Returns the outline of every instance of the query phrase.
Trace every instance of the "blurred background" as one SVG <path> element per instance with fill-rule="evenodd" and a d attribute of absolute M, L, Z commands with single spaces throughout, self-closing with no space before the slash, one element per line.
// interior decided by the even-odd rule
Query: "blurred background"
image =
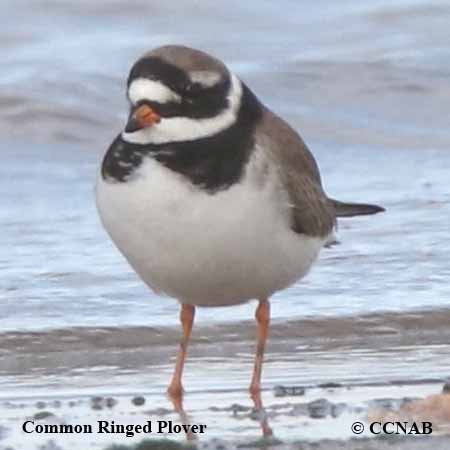
<path fill-rule="evenodd" d="M 387 209 L 387 214 L 341 222 L 339 236 L 342 244 L 324 252 L 307 280 L 278 295 L 273 308 L 274 319 L 367 314 L 374 311 L 406 311 L 450 307 L 449 275 L 450 157 L 450 3 L 446 0 L 340 0 L 258 2 L 164 1 L 132 0 L 125 2 L 110 0 L 2 0 L 0 80 L 0 329 L 4 331 L 64 328 L 74 326 L 123 326 L 176 324 L 177 303 L 155 297 L 136 277 L 101 229 L 94 203 L 94 187 L 99 162 L 109 144 L 122 127 L 126 117 L 125 82 L 129 68 L 144 51 L 170 42 L 200 48 L 224 60 L 270 107 L 288 120 L 302 135 L 317 158 L 328 194 L 341 199 L 382 203 Z M 252 318 L 252 305 L 199 312 L 199 323 Z"/>

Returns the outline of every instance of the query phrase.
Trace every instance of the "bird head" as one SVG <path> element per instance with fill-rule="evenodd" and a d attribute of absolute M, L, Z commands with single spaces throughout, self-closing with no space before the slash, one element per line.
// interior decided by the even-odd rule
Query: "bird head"
<path fill-rule="evenodd" d="M 135 144 L 162 144 L 174 142 L 191 141 L 216 134 L 231 126 L 237 119 L 242 97 L 242 82 L 229 71 L 223 63 L 204 52 L 181 46 L 165 46 L 156 49 L 142 56 L 132 67 L 127 81 L 127 95 L 130 105 L 130 111 L 127 125 L 122 133 L 122 140 Z"/>

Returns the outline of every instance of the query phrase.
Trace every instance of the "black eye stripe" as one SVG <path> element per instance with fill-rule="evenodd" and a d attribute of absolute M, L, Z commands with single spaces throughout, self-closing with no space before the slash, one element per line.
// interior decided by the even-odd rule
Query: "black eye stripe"
<path fill-rule="evenodd" d="M 152 57 L 140 59 L 132 68 L 128 80 L 128 88 L 131 82 L 137 78 L 145 78 L 162 82 L 181 97 L 181 102 L 175 102 L 159 103 L 143 99 L 142 102 L 146 103 L 158 113 L 162 118 L 179 117 L 186 117 L 194 119 L 211 118 L 221 113 L 228 105 L 227 95 L 231 85 L 231 81 L 229 77 L 225 77 L 220 81 L 212 86 L 205 86 L 198 82 L 192 81 L 184 71 L 158 58 Z"/>
<path fill-rule="evenodd" d="M 223 98 L 205 98 L 204 97 L 197 99 L 185 99 L 182 103 L 172 102 L 161 103 L 149 100 L 143 100 L 138 102 L 137 105 L 147 104 L 159 115 L 164 118 L 183 117 L 194 119 L 210 118 L 215 116 L 218 114 L 228 106 L 227 100 Z"/>
<path fill-rule="evenodd" d="M 186 115 L 185 107 L 183 103 L 173 102 L 161 103 L 153 101 L 146 100 L 142 100 L 136 104 L 139 105 L 145 104 L 149 106 L 159 115 L 164 118 L 177 117 Z"/>
<path fill-rule="evenodd" d="M 171 89 L 180 95 L 193 96 L 203 93 L 211 93 L 211 95 L 220 95 L 223 90 L 228 89 L 230 81 L 227 77 L 212 86 L 204 86 L 199 82 L 191 81 L 185 72 L 178 68 L 158 58 L 152 57 L 148 57 L 140 60 L 135 63 L 130 72 L 127 83 L 129 88 L 132 81 L 137 78 L 147 78 L 152 80 L 161 81 Z"/>
<path fill-rule="evenodd" d="M 187 84 L 184 90 L 184 92 L 188 95 L 197 95 L 201 93 L 202 91 L 206 90 L 204 86 L 203 87 L 200 83 L 194 82 L 190 82 L 192 83 Z"/>
<path fill-rule="evenodd" d="M 165 62 L 158 58 L 150 57 L 152 58 L 144 58 L 136 62 L 136 63 L 131 70 L 128 79 L 128 88 L 131 82 L 131 81 L 137 78 L 146 78 L 159 81 L 164 80 L 164 84 L 176 92 L 182 95 L 183 93 L 183 89 L 191 82 L 187 76 L 183 71 L 172 65 Z"/>

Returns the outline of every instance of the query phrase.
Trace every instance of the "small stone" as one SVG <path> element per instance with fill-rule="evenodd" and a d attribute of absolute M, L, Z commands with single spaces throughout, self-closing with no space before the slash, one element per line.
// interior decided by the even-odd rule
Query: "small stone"
<path fill-rule="evenodd" d="M 316 419 L 324 418 L 331 414 L 331 409 L 332 405 L 328 400 L 324 399 L 320 399 L 313 401 L 308 404 L 308 408 L 309 416 L 312 418 L 318 418 Z"/>
<path fill-rule="evenodd" d="M 35 405 L 37 409 L 42 409 L 46 408 L 47 405 L 46 404 L 44 401 L 37 401 Z"/>
<path fill-rule="evenodd" d="M 326 389 L 334 389 L 343 387 L 343 385 L 339 383 L 333 382 L 329 382 L 327 383 L 323 383 L 318 385 L 319 388 Z"/>
<path fill-rule="evenodd" d="M 304 388 L 300 386 L 286 386 L 278 385 L 274 387 L 274 396 L 276 397 L 293 396 L 303 396 L 305 393 L 305 388 Z"/>
<path fill-rule="evenodd" d="M 274 392 L 274 396 L 277 397 L 284 397 L 286 394 L 286 389 L 284 386 L 280 385 L 277 385 L 273 388 Z"/>
<path fill-rule="evenodd" d="M 113 408 L 118 402 L 117 400 L 112 397 L 107 397 L 105 403 L 106 403 L 106 407 L 111 408 Z"/>
<path fill-rule="evenodd" d="M 305 394 L 305 390 L 303 387 L 299 386 L 294 386 L 290 387 L 286 387 L 286 389 L 287 395 L 294 396 L 302 396 Z"/>
<path fill-rule="evenodd" d="M 235 415 L 240 412 L 246 412 L 250 410 L 251 409 L 250 407 L 238 404 L 237 405 L 236 403 L 231 405 L 230 410 L 232 411 L 233 415 Z"/>
<path fill-rule="evenodd" d="M 450 380 L 447 380 L 444 385 L 443 388 L 442 392 L 445 394 L 450 394 Z"/>
<path fill-rule="evenodd" d="M 95 410 L 99 410 L 103 409 L 104 405 L 104 398 L 100 396 L 96 396 L 91 398 L 91 409 Z"/>
<path fill-rule="evenodd" d="M 141 406 L 144 405 L 146 400 L 145 399 L 143 396 L 135 396 L 131 401 L 133 405 L 137 406 Z"/>
<path fill-rule="evenodd" d="M 37 413 L 32 417 L 36 420 L 42 420 L 46 419 L 50 417 L 54 417 L 54 414 L 48 411 L 44 411 Z"/>

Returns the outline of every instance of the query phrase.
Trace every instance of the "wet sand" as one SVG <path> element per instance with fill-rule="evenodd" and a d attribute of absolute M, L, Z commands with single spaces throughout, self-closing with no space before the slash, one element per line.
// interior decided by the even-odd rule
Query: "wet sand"
<path fill-rule="evenodd" d="M 358 420 L 366 425 L 372 420 L 430 420 L 437 445 L 449 445 L 450 395 L 442 393 L 444 384 L 450 373 L 450 362 L 446 356 L 450 350 L 449 309 L 407 314 L 380 314 L 343 318 L 332 318 L 274 323 L 265 366 L 262 400 L 266 416 L 256 410 L 246 390 L 251 370 L 253 347 L 253 323 L 247 322 L 199 328 L 195 330 L 185 376 L 186 393 L 183 407 L 191 424 L 206 424 L 208 429 L 199 438 L 198 445 L 211 447 L 223 441 L 226 448 L 258 447 L 279 449 L 340 448 L 356 449 L 361 441 L 353 442 L 352 423 Z M 114 421 L 119 424 L 141 424 L 172 420 L 181 424 L 181 418 L 165 394 L 176 348 L 178 329 L 170 327 L 141 328 L 68 329 L 37 332 L 9 333 L 0 337 L 1 371 L 0 415 L 2 419 L 0 448 L 39 449 L 51 440 L 61 449 L 81 448 L 81 442 L 89 441 L 89 448 L 102 450 L 111 444 L 132 445 L 150 437 L 150 448 L 157 448 L 157 439 L 166 438 L 181 443 L 186 442 L 185 434 L 165 433 L 131 437 L 109 434 L 71 435 L 25 434 L 20 427 L 26 419 L 42 424 L 96 424 L 98 420 Z M 364 448 L 422 448 L 420 441 L 386 437 L 364 444 Z M 262 440 L 261 422 L 265 416 L 273 433 L 272 441 Z M 357 438 L 374 438 L 367 431 Z"/>
<path fill-rule="evenodd" d="M 196 440 L 188 441 L 184 432 L 168 432 L 168 422 L 183 424 L 182 420 L 169 401 L 162 395 L 144 393 L 138 395 L 114 394 L 78 396 L 74 395 L 28 396 L 1 401 L 0 408 L 2 419 L 0 434 L 0 449 L 32 450 L 46 448 L 53 449 L 51 442 L 57 445 L 57 449 L 77 449 L 87 442 L 90 449 L 103 449 L 114 444 L 126 445 L 127 449 L 145 440 L 149 441 L 145 448 L 151 449 L 168 447 L 159 447 L 161 438 L 180 444 L 194 444 L 201 448 L 243 448 L 304 449 L 363 448 L 390 449 L 423 448 L 419 440 L 426 440 L 429 446 L 431 437 L 444 448 L 450 444 L 449 416 L 440 418 L 437 410 L 429 411 L 424 415 L 402 416 L 401 412 L 405 407 L 435 396 L 443 398 L 448 408 L 450 404 L 450 396 L 442 393 L 442 383 L 404 383 L 399 384 L 371 385 L 363 386 L 330 384 L 326 386 L 313 386 L 302 390 L 300 386 L 278 386 L 273 389 L 264 391 L 262 396 L 267 422 L 273 433 L 273 437 L 263 438 L 261 423 L 262 414 L 253 408 L 252 403 L 243 390 L 201 391 L 187 393 L 185 397 L 185 408 L 189 425 L 206 425 L 206 429 Z M 368 431 L 356 437 L 351 430 L 352 424 L 357 421 L 363 423 L 367 429 L 373 420 L 384 420 L 381 415 L 374 417 L 375 413 L 385 415 L 387 421 L 395 411 L 401 421 L 426 420 L 433 424 L 433 436 L 371 436 Z M 25 421 L 30 421 L 26 427 L 28 431 L 34 431 L 38 425 L 92 425 L 93 433 L 74 434 L 24 433 L 22 427 Z M 112 425 L 144 425 L 151 421 L 152 434 L 137 433 L 128 437 L 123 433 L 99 433 L 99 420 L 111 431 Z"/>
<path fill-rule="evenodd" d="M 442 389 L 442 385 L 431 383 L 417 385 L 377 386 L 354 386 L 307 389 L 302 396 L 288 394 L 281 398 L 266 390 L 263 395 L 268 423 L 275 436 L 263 439 L 260 424 L 261 417 L 244 398 L 245 392 L 230 392 L 188 393 L 185 403 L 190 425 L 207 424 L 206 432 L 199 436 L 198 440 L 188 441 L 184 433 L 166 433 L 166 422 L 181 423 L 180 418 L 165 399 L 159 396 L 146 395 L 142 396 L 120 395 L 84 397 L 63 396 L 42 398 L 24 398 L 1 402 L 2 422 L 0 448 L 21 450 L 28 449 L 105 449 L 114 444 L 123 446 L 119 450 L 132 449 L 143 441 L 149 441 L 140 449 L 170 449 L 169 442 L 180 447 L 186 444 L 195 445 L 200 449 L 272 448 L 277 450 L 306 449 L 385 449 L 425 449 L 424 442 L 429 446 L 431 438 L 438 448 L 448 448 L 450 441 L 448 423 L 443 424 L 430 415 L 429 420 L 434 421 L 432 436 L 374 436 L 364 433 L 357 437 L 351 433 L 351 426 L 357 420 L 367 427 L 369 410 L 376 408 L 392 411 Z M 24 421 L 34 421 L 33 425 L 27 425 L 27 430 L 34 430 L 37 425 L 54 424 L 92 424 L 93 434 L 25 434 L 21 429 Z M 138 434 L 128 437 L 123 434 L 98 434 L 98 421 L 106 421 L 110 424 L 143 425 L 152 422 L 152 434 Z M 158 421 L 163 430 L 159 434 Z"/>

